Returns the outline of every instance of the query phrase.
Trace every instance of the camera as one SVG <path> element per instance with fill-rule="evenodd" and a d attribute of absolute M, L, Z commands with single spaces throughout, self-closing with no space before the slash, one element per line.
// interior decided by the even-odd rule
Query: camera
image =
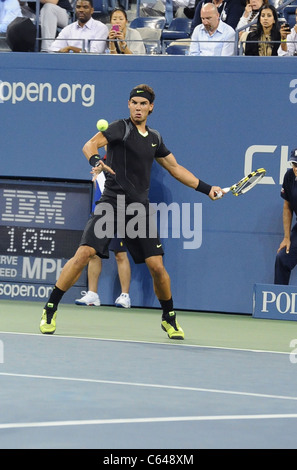
<path fill-rule="evenodd" d="M 113 31 L 115 31 L 119 32 L 120 30 L 120 29 L 119 25 L 113 25 L 112 28 Z"/>
<path fill-rule="evenodd" d="M 279 21 L 279 25 L 281 29 L 286 29 L 284 30 L 290 31 L 290 28 L 291 30 L 289 23 L 284 19 L 286 18 L 280 18 Z"/>

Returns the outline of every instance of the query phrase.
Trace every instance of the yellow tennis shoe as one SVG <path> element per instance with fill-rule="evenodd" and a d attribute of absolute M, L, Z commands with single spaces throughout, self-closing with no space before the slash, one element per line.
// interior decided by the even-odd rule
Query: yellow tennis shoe
<path fill-rule="evenodd" d="M 167 334 L 170 339 L 183 340 L 184 338 L 184 332 L 182 328 L 180 326 L 176 319 L 176 315 L 174 311 L 171 311 L 167 316 L 163 317 L 162 318 L 161 327 Z"/>
<path fill-rule="evenodd" d="M 53 304 L 48 304 L 47 306 L 49 307 L 48 312 L 45 308 L 43 311 L 40 324 L 40 329 L 41 333 L 46 334 L 52 334 L 55 332 L 56 328 L 56 320 L 57 312 L 52 310 L 51 312 L 52 307 L 53 309 Z"/>

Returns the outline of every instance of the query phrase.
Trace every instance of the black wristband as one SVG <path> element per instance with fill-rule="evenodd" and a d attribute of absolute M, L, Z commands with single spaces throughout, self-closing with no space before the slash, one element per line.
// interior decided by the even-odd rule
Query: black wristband
<path fill-rule="evenodd" d="M 98 167 L 100 162 L 101 161 L 103 160 L 100 156 L 99 154 L 95 154 L 90 157 L 89 162 L 92 167 Z"/>
<path fill-rule="evenodd" d="M 212 186 L 204 182 L 200 179 L 197 188 L 195 190 L 203 193 L 207 195 L 209 195 L 210 191 Z"/>

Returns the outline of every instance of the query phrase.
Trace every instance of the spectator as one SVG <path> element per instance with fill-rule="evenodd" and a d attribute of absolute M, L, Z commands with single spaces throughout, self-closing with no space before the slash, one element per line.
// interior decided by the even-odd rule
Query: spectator
<path fill-rule="evenodd" d="M 296 22 L 295 26 L 291 29 L 287 25 L 283 24 L 281 27 L 280 31 L 281 35 L 281 45 L 279 46 L 278 53 L 279 56 L 296 56 L 297 54 L 297 22 Z M 297 20 L 297 7 L 295 11 L 296 19 Z"/>
<path fill-rule="evenodd" d="M 277 12 L 274 6 L 268 4 L 261 7 L 258 18 L 256 30 L 248 33 L 245 48 L 245 55 L 256 56 L 278 56 L 277 51 L 280 44 L 280 40 L 281 38 L 279 29 L 278 16 Z"/>
<path fill-rule="evenodd" d="M 239 29 L 245 26 L 254 21 L 258 18 L 261 7 L 268 4 L 268 0 L 247 0 L 246 6 L 244 12 L 239 21 L 237 25 L 236 29 Z M 239 33 L 239 37 L 241 37 L 245 32 L 246 34 L 252 30 L 256 30 L 257 27 L 255 23 L 251 28 L 247 28 Z"/>
<path fill-rule="evenodd" d="M 220 0 L 200 0 L 197 4 L 195 11 L 193 20 L 191 26 L 191 34 L 197 25 L 201 23 L 201 7 L 207 3 L 213 3 L 217 7 L 220 17 L 222 21 L 230 26 L 235 30 L 239 20 L 244 10 L 244 5 L 243 0 L 228 0 L 224 1 Z"/>
<path fill-rule="evenodd" d="M 200 56 L 230 56 L 234 54 L 234 50 L 235 32 L 232 27 L 223 22 L 220 17 L 217 7 L 211 3 L 206 3 L 201 9 L 201 15 L 202 23 L 195 28 L 191 38 L 191 42 L 189 51 L 189 55 Z"/>
<path fill-rule="evenodd" d="M 2 34 L 6 34 L 7 28 L 10 23 L 17 17 L 22 17 L 21 8 L 19 3 L 18 0 L 0 0 L 0 33 Z"/>
<path fill-rule="evenodd" d="M 111 41 L 109 43 L 109 49 L 111 54 L 145 54 L 146 52 L 144 44 L 142 38 L 140 34 L 137 30 L 128 27 L 128 21 L 126 12 L 123 9 L 117 8 L 111 12 L 110 18 L 111 28 L 108 37 Z M 115 30 L 114 26 L 118 27 L 118 30 Z"/>
<path fill-rule="evenodd" d="M 109 250 L 114 252 L 117 264 L 118 272 L 121 288 L 121 294 L 115 301 L 115 305 L 118 307 L 131 308 L 131 302 L 129 294 L 131 277 L 131 269 L 129 260 L 127 255 L 127 251 L 123 241 L 116 237 L 110 241 Z M 75 300 L 75 304 L 87 306 L 100 306 L 101 304 L 98 292 L 98 284 L 102 269 L 102 259 L 96 255 L 90 259 L 88 266 L 88 291 L 83 293 L 83 297 Z M 98 173 L 100 168 L 96 167 L 92 170 L 94 186 L 94 201 L 92 207 L 92 212 L 94 212 L 97 204 L 101 197 L 103 192 L 106 178 L 104 172 Z M 105 161 L 106 156 L 104 158 Z"/>
<path fill-rule="evenodd" d="M 41 36 L 42 40 L 41 45 L 41 52 L 49 52 L 50 45 L 51 45 L 55 38 L 57 33 L 57 28 L 63 28 L 68 25 L 69 21 L 69 15 L 73 10 L 69 0 L 40 0 L 40 18 Z M 32 11 L 36 12 L 36 2 L 28 2 L 28 5 Z"/>
<path fill-rule="evenodd" d="M 60 52 L 64 53 L 73 52 L 77 53 L 81 52 L 104 53 L 106 48 L 106 41 L 108 34 L 108 29 L 106 25 L 99 21 L 92 18 L 92 15 L 94 11 L 92 0 L 77 0 L 76 7 L 76 13 L 77 21 L 65 27 L 60 33 L 56 39 L 52 44 L 50 48 L 50 52 Z"/>
<path fill-rule="evenodd" d="M 19 0 L 20 5 L 21 9 L 22 17 L 29 18 L 33 21 L 35 22 L 36 18 L 36 15 L 30 7 L 29 7 L 27 2 Z"/>
<path fill-rule="evenodd" d="M 140 10 L 140 16 L 165 16 L 165 8 L 166 0 L 157 0 L 156 2 L 152 2 L 144 3 Z M 175 17 L 189 17 L 185 14 L 184 10 L 188 8 L 189 9 L 193 9 L 195 2 L 195 0 L 172 0 L 173 10 Z"/>
<path fill-rule="evenodd" d="M 284 237 L 278 249 L 275 262 L 275 269 L 274 284 L 288 285 L 290 280 L 291 272 L 296 265 L 297 261 L 297 226 L 296 222 L 292 227 L 293 214 L 297 215 L 297 184 L 296 180 L 297 176 L 297 149 L 293 149 L 291 153 L 290 160 L 292 168 L 288 170 L 284 176 L 281 192 L 281 196 L 284 200 L 283 211 L 283 221 Z"/>
<path fill-rule="evenodd" d="M 110 251 L 114 251 L 116 262 L 117 262 L 118 272 L 121 288 L 121 293 L 114 302 L 117 307 L 130 308 L 131 304 L 129 293 L 131 274 L 130 264 L 125 247 L 119 239 L 116 238 L 111 241 L 109 248 Z M 83 293 L 83 297 L 75 300 L 75 304 L 87 306 L 101 306 L 100 298 L 97 292 L 99 279 L 102 269 L 102 262 L 101 258 L 95 255 L 90 261 L 88 265 L 88 292 Z"/>

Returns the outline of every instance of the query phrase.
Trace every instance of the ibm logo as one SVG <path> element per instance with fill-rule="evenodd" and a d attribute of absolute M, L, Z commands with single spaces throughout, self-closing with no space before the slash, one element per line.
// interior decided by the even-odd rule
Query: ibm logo
<path fill-rule="evenodd" d="M 54 193 L 54 197 L 52 201 L 50 198 L 50 193 L 46 191 L 38 191 L 6 189 L 3 190 L 4 206 L 4 211 L 1 215 L 1 220 L 8 223 L 15 222 L 23 222 L 28 223 L 33 222 L 42 224 L 47 223 L 53 223 L 61 225 L 65 224 L 65 218 L 62 214 L 63 201 L 66 199 L 66 193 L 58 192 Z"/>

